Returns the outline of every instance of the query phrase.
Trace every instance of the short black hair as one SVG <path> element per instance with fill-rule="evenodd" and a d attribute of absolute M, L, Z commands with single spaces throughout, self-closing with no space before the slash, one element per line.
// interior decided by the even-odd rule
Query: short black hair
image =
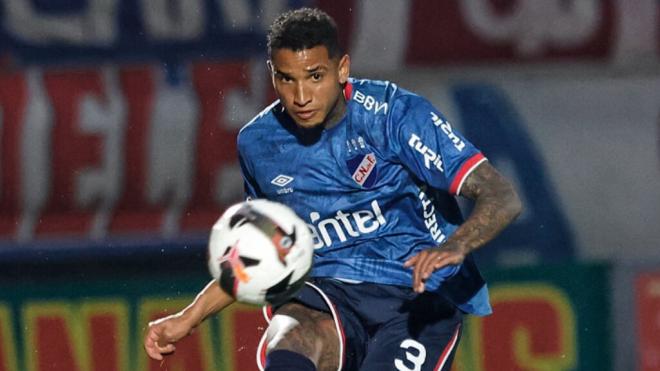
<path fill-rule="evenodd" d="M 338 39 L 337 27 L 335 21 L 326 13 L 320 9 L 310 8 L 299 8 L 301 9 L 291 10 L 286 12 L 277 17 L 271 26 L 268 35 L 268 56 L 272 57 L 273 51 L 280 49 L 290 49 L 294 51 L 298 51 L 306 49 L 310 49 L 317 46 L 326 46 L 330 59 L 338 56 L 341 52 Z"/>

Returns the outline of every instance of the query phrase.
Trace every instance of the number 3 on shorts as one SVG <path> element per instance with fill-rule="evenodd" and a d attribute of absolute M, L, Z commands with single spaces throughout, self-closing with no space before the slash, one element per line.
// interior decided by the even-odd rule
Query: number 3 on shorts
<path fill-rule="evenodd" d="M 400 347 L 406 350 L 406 360 L 412 363 L 415 367 L 411 368 L 398 358 L 393 361 L 397 370 L 402 371 L 420 371 L 426 357 L 426 350 L 424 346 L 420 343 L 412 339 L 406 339 L 401 343 Z"/>

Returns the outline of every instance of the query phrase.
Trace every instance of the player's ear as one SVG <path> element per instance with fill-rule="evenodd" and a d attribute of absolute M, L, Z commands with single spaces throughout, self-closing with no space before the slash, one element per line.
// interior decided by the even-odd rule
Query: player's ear
<path fill-rule="evenodd" d="M 274 71 L 274 67 L 271 60 L 267 58 L 266 63 L 268 70 L 268 72 L 271 77 L 271 81 L 274 87 L 275 87 Z"/>
<path fill-rule="evenodd" d="M 350 72 L 350 58 L 348 54 L 345 54 L 340 58 L 338 66 L 338 79 L 340 84 L 345 84 L 348 80 Z"/>

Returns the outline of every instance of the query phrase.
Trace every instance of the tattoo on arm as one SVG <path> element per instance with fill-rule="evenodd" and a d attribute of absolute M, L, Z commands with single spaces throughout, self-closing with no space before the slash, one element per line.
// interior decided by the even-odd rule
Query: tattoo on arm
<path fill-rule="evenodd" d="M 333 370 L 337 370 L 339 357 L 339 339 L 336 330 L 333 318 L 330 314 L 314 310 L 297 303 L 288 303 L 278 309 L 276 313 L 287 315 L 294 318 L 300 323 L 296 326 L 283 337 L 272 350 L 279 349 L 284 349 L 296 352 L 304 355 L 314 362 L 319 371 Z"/>
<path fill-rule="evenodd" d="M 522 207 L 521 202 L 511 183 L 505 178 L 488 162 L 483 162 L 466 179 L 461 189 L 460 195 L 475 201 L 475 206 L 467 219 L 446 242 L 456 244 L 464 248 L 467 253 L 482 246 L 494 238 L 520 214 Z"/>

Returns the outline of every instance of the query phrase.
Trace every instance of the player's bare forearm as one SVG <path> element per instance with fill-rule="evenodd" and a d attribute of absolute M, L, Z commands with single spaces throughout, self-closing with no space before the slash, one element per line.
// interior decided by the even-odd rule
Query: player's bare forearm
<path fill-rule="evenodd" d="M 207 285 L 196 297 L 194 301 L 179 313 L 183 316 L 195 327 L 205 319 L 214 314 L 220 311 L 234 302 L 236 300 L 222 289 L 216 280 L 212 280 Z"/>
<path fill-rule="evenodd" d="M 162 360 L 164 354 L 168 354 L 175 351 L 175 343 L 187 335 L 205 319 L 211 315 L 218 312 L 233 303 L 234 299 L 222 290 L 216 281 L 211 281 L 197 296 L 191 304 L 179 312 L 175 314 L 159 319 L 150 323 L 144 341 L 144 346 L 145 350 L 150 357 L 157 360 Z"/>
<path fill-rule="evenodd" d="M 413 267 L 413 286 L 418 293 L 424 291 L 424 281 L 436 270 L 448 265 L 454 265 L 461 264 L 467 254 L 482 246 L 493 239 L 520 214 L 523 206 L 512 184 L 487 162 L 483 162 L 466 179 L 459 194 L 475 201 L 474 209 L 464 223 L 439 247 L 427 249 L 407 261 L 406 266 Z"/>
<path fill-rule="evenodd" d="M 493 239 L 519 215 L 522 209 L 522 204 L 512 184 L 487 162 L 480 164 L 467 178 L 461 190 L 460 195 L 475 201 L 474 208 L 467 219 L 448 240 L 445 244 L 460 246 L 466 254 L 482 246 Z"/>

